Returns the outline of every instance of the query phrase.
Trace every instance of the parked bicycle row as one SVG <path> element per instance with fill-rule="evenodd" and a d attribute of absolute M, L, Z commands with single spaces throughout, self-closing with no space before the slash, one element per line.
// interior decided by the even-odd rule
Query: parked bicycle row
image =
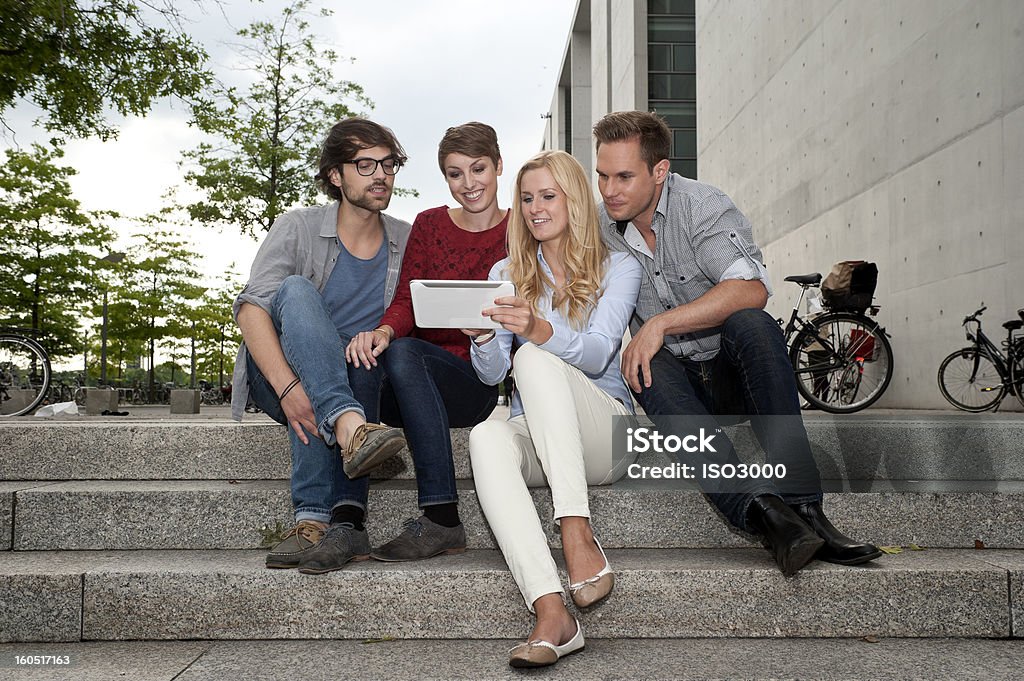
<path fill-rule="evenodd" d="M 875 318 L 881 308 L 873 302 L 878 272 L 874 263 L 847 261 L 836 264 L 827 278 L 818 273 L 785 277 L 785 281 L 800 285 L 801 291 L 788 321 L 779 318 L 800 392 L 806 407 L 834 413 L 852 413 L 867 408 L 881 398 L 893 378 L 894 360 L 890 335 Z M 948 355 L 939 365 L 938 382 L 941 395 L 956 408 L 974 413 L 998 409 L 1005 397 L 1013 396 L 1024 406 L 1024 310 L 1017 310 L 1020 318 L 1003 323 L 1008 336 L 998 345 L 983 332 L 980 317 L 987 308 L 983 305 L 962 321 L 970 345 Z M 0 330 L 0 417 L 28 414 L 44 404 L 73 401 L 82 406 L 87 390 L 80 376 L 53 378 L 47 349 L 20 330 Z M 171 390 L 181 387 L 172 382 L 164 382 L 149 389 L 146 385 L 116 386 L 121 404 L 169 404 Z M 204 406 L 229 403 L 231 388 L 200 379 L 198 386 Z"/>
<path fill-rule="evenodd" d="M 91 389 L 110 389 L 118 391 L 120 404 L 169 404 L 171 390 L 187 387 L 171 382 L 164 382 L 154 385 L 152 389 L 145 385 L 121 386 L 86 386 L 81 375 L 57 377 L 53 375 L 49 354 L 42 343 L 30 337 L 31 332 L 23 329 L 0 329 L 0 417 L 25 415 L 33 412 L 40 406 L 65 402 L 74 402 L 79 405 L 85 405 L 87 391 Z M 208 405 L 224 404 L 230 400 L 231 386 L 220 387 L 206 380 L 200 380 L 197 387 L 201 392 L 201 403 Z"/>

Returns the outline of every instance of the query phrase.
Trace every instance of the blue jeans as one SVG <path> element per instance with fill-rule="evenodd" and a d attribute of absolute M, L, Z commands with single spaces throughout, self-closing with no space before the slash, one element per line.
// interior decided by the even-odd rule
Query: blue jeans
<path fill-rule="evenodd" d="M 497 402 L 497 388 L 480 383 L 470 363 L 429 342 L 414 338 L 397 338 L 381 356 L 375 369 L 355 368 L 345 361 L 344 350 L 350 339 L 339 335 L 319 292 L 304 277 L 288 276 L 273 299 L 271 315 L 286 357 L 310 399 L 322 439 L 310 437 L 305 446 L 289 426 L 292 455 L 291 489 L 296 520 L 311 519 L 329 522 L 331 509 L 344 503 L 366 509 L 370 477 L 347 478 L 333 435 L 334 420 L 345 411 L 359 411 L 370 422 L 383 422 L 403 428 L 414 459 L 420 507 L 458 501 L 449 427 L 469 427 L 487 418 Z M 256 404 L 274 420 L 288 425 L 276 395 L 250 357 L 248 366 L 250 390 Z"/>
<path fill-rule="evenodd" d="M 714 358 L 701 362 L 675 357 L 663 347 L 651 361 L 652 385 L 635 396 L 659 430 L 670 431 L 669 420 L 661 418 L 673 415 L 720 416 L 730 415 L 748 417 L 769 464 L 784 464 L 793 482 L 786 489 L 799 489 L 797 493 L 780 491 L 774 483 L 763 479 L 735 478 L 724 482 L 719 480 L 713 491 L 705 484 L 707 497 L 734 526 L 747 530 L 746 513 L 752 498 L 764 494 L 776 494 L 790 505 L 821 500 L 821 480 L 801 418 L 795 379 L 782 333 L 776 322 L 763 310 L 745 309 L 732 314 L 721 327 L 720 351 Z M 723 432 L 715 440 L 726 444 L 715 458 L 716 462 L 738 464 L 740 460 Z"/>
<path fill-rule="evenodd" d="M 379 368 L 372 371 L 351 368 L 345 361 L 344 350 L 350 340 L 338 333 L 320 294 L 310 282 L 301 276 L 290 276 L 284 280 L 272 302 L 271 317 L 287 361 L 299 378 L 314 410 L 320 438 L 308 434 L 309 444 L 304 445 L 289 425 L 276 394 L 250 355 L 247 366 L 251 398 L 269 417 L 288 427 L 292 455 L 291 492 L 296 521 L 307 519 L 329 522 L 332 508 L 342 499 L 350 498 L 364 508 L 369 484 L 368 475 L 352 481 L 345 474 L 333 432 L 334 422 L 345 411 L 359 411 L 369 422 L 376 422 L 382 373 Z"/>
<path fill-rule="evenodd" d="M 474 426 L 487 418 L 497 403 L 497 386 L 487 386 L 479 380 L 471 363 L 430 342 L 412 336 L 395 339 L 378 359 L 378 368 L 383 368 L 383 383 L 380 393 L 380 418 L 388 424 L 403 427 L 413 459 L 418 487 L 418 503 L 420 507 L 457 502 L 457 495 L 450 429 Z"/>

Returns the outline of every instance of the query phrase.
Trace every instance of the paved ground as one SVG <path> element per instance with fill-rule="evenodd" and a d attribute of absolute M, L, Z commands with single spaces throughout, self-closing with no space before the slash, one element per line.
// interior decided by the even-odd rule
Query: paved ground
<path fill-rule="evenodd" d="M 906 639 L 708 639 L 587 639 L 586 650 L 543 670 L 515 670 L 507 667 L 507 650 L 518 642 L 499 640 L 425 641 L 202 641 L 0 645 L 0 680 L 24 681 L 44 679 L 86 681 L 114 679 L 200 681 L 284 679 L 523 679 L 536 678 L 581 681 L 593 679 L 863 679 L 872 681 L 918 679 L 982 680 L 1019 679 L 1024 660 L 1024 640 Z M 16 665 L 15 656 L 29 655 L 67 656 L 68 666 Z"/>

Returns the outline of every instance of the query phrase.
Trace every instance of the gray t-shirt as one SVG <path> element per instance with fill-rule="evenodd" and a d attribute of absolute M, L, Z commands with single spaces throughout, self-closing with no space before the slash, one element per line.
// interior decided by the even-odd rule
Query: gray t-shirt
<path fill-rule="evenodd" d="M 375 256 L 368 259 L 361 259 L 351 254 L 341 242 L 338 262 L 322 292 L 323 297 L 338 333 L 344 338 L 352 338 L 358 333 L 375 327 L 383 315 L 385 308 L 380 293 L 385 284 L 387 269 L 387 245 L 385 240 Z"/>

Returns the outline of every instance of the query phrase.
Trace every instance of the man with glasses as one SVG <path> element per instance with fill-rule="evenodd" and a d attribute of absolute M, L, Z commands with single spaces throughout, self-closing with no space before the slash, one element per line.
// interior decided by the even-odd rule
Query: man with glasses
<path fill-rule="evenodd" d="M 334 125 L 323 142 L 316 181 L 333 201 L 327 205 L 293 210 L 279 217 L 263 242 L 252 265 L 249 281 L 234 303 L 234 314 L 244 340 L 236 360 L 233 384 L 232 416 L 240 421 L 249 396 L 268 415 L 289 428 L 292 457 L 291 491 L 296 522 L 266 558 L 267 568 L 297 568 L 325 534 L 334 508 L 345 502 L 362 504 L 369 470 L 406 446 L 402 431 L 376 424 L 381 377 L 378 371 L 352 367 L 345 361 L 345 348 L 356 332 L 375 327 L 395 293 L 411 225 L 384 214 L 393 192 L 395 175 L 408 157 L 390 129 L 363 118 L 350 118 Z M 350 560 L 368 557 L 370 548 L 364 531 L 349 534 Z"/>

